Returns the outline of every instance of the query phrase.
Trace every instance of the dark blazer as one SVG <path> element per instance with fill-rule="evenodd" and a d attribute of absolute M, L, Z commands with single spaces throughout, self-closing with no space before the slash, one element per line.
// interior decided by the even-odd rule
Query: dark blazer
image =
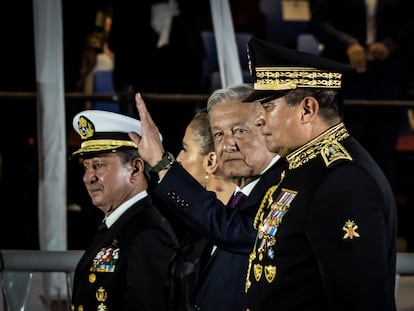
<path fill-rule="evenodd" d="M 78 263 L 75 273 L 72 303 L 72 310 L 78 311 L 82 305 L 84 311 L 97 310 L 101 307 L 106 307 L 106 310 L 166 310 L 166 290 L 168 271 L 168 266 L 177 246 L 177 242 L 170 225 L 152 204 L 151 199 L 147 196 L 130 207 L 110 228 L 98 233 L 93 242 Z"/>
<path fill-rule="evenodd" d="M 174 206 L 173 211 L 183 219 L 191 227 L 219 246 L 211 257 L 206 254 L 206 261 L 202 260 L 197 270 L 196 279 L 196 285 L 194 290 L 195 310 L 227 310 L 246 310 L 246 303 L 244 289 L 248 258 L 248 254 L 251 250 L 256 236 L 256 231 L 253 227 L 253 220 L 264 195 L 268 188 L 274 185 L 279 181 L 281 173 L 285 168 L 285 163 L 284 159 L 280 159 L 265 172 L 241 206 L 234 209 L 228 208 L 215 198 L 214 193 L 207 192 L 195 182 L 191 176 L 178 164 L 174 164 L 174 166 L 167 174 L 156 189 L 157 194 L 161 195 L 169 202 L 168 206 Z M 212 244 L 204 252 L 209 252 Z"/>
<path fill-rule="evenodd" d="M 319 41 L 324 44 L 324 49 L 322 53 L 326 57 L 340 61 L 348 62 L 348 58 L 346 54 L 346 49 L 355 38 L 360 44 L 365 45 L 367 32 L 367 26 L 365 0 L 311 0 L 312 17 L 310 23 L 310 29 Z M 376 19 L 376 41 L 383 42 L 389 49 L 392 54 L 398 50 L 401 42 L 401 37 L 402 25 L 400 11 L 399 0 L 377 0 Z"/>
<path fill-rule="evenodd" d="M 384 44 L 390 52 L 389 57 L 384 60 L 367 60 L 367 70 L 363 73 L 352 71 L 343 74 L 342 91 L 345 99 L 370 100 L 401 100 L 404 92 L 403 80 L 405 68 L 403 55 L 401 47 L 403 36 L 403 24 L 400 5 L 400 0 L 377 0 L 376 15 L 376 41 Z M 392 187 L 396 186 L 395 157 L 395 146 L 400 133 L 401 126 L 405 124 L 406 108 L 395 105 L 381 107 L 345 105 L 343 115 L 350 133 L 365 147 L 382 169 L 391 183 Z M 362 45 L 366 45 L 367 28 L 365 0 L 311 0 L 312 12 L 310 27 L 313 33 L 324 47 L 321 55 L 334 60 L 349 63 L 346 52 L 349 45 L 356 40 Z"/>
<path fill-rule="evenodd" d="M 257 240 L 250 258 L 247 287 L 248 306 L 250 311 L 268 310 L 270 305 L 279 310 L 289 311 L 310 310 L 354 311 L 375 310 L 395 311 L 394 290 L 395 281 L 396 235 L 397 223 L 395 201 L 392 191 L 384 175 L 371 157 L 356 140 L 347 135 L 343 128 L 334 127 L 324 134 L 313 144 L 309 144 L 290 154 L 287 158 L 290 166 L 283 180 L 272 196 L 273 200 L 264 206 L 262 219 Z"/>
<path fill-rule="evenodd" d="M 182 220 L 188 226 L 211 242 L 222 248 L 239 253 L 249 253 L 253 242 L 256 236 L 256 230 L 252 225 L 252 220 L 258 207 L 257 204 L 262 193 L 255 193 L 250 195 L 251 199 L 245 201 L 245 204 L 249 204 L 247 208 L 241 210 L 237 209 L 227 209 L 225 204 L 218 200 L 215 193 L 204 189 L 180 164 L 175 162 L 158 185 L 154 188 L 154 193 L 163 199 L 172 212 Z M 274 177 L 270 174 L 269 178 L 274 180 L 269 183 L 275 183 L 279 180 L 280 174 L 285 165 L 283 160 L 279 160 L 275 165 Z"/>

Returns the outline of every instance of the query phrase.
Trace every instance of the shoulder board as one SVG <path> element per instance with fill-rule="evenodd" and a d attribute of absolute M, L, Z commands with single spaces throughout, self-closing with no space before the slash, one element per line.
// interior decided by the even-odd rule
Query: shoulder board
<path fill-rule="evenodd" d="M 334 140 L 324 145 L 321 151 L 321 156 L 322 156 L 325 163 L 326 167 L 328 167 L 333 163 L 340 160 L 354 161 L 348 152 L 340 142 Z"/>

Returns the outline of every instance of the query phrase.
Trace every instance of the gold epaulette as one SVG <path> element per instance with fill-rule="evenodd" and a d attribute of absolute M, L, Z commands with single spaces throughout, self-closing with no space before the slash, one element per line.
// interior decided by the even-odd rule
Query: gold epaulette
<path fill-rule="evenodd" d="M 334 162 L 343 159 L 352 161 L 352 158 L 348 152 L 340 142 L 341 141 L 350 136 L 343 123 L 340 123 L 332 127 L 308 143 L 293 152 L 286 157 L 289 164 L 289 169 L 295 169 L 315 158 L 319 155 L 321 155 L 325 163 L 326 167 L 330 166 Z"/>

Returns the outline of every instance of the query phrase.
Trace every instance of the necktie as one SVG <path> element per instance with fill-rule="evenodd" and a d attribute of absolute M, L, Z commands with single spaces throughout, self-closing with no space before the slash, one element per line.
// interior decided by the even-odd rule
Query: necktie
<path fill-rule="evenodd" d="M 245 200 L 247 196 L 242 192 L 241 191 L 237 191 L 233 197 L 230 203 L 230 207 L 233 208 L 240 205 Z"/>
<path fill-rule="evenodd" d="M 98 226 L 97 228 L 97 232 L 101 233 L 105 232 L 108 228 L 105 222 L 106 221 L 102 221 Z"/>
<path fill-rule="evenodd" d="M 108 231 L 108 227 L 107 227 L 105 222 L 104 221 L 100 223 L 97 228 L 96 231 L 94 238 L 94 242 L 92 243 L 96 243 L 96 242 L 101 240 L 104 235 L 105 237 L 106 232 Z"/>

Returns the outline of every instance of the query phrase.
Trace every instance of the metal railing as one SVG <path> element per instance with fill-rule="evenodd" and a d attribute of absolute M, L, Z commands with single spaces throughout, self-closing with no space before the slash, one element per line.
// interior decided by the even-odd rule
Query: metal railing
<path fill-rule="evenodd" d="M 115 93 L 96 93 L 88 95 L 80 92 L 70 92 L 65 93 L 65 97 L 68 102 L 72 102 L 101 100 L 119 102 L 121 103 L 126 100 L 133 100 L 135 92 Z M 162 102 L 166 101 L 180 103 L 206 103 L 207 100 L 210 94 L 173 94 L 151 93 L 142 93 L 143 98 L 149 101 Z M 362 106 L 399 106 L 403 107 L 414 108 L 414 100 L 355 100 L 345 99 L 345 105 Z M 0 92 L 0 99 L 20 100 L 21 99 L 36 99 L 38 93 L 34 92 Z"/>

